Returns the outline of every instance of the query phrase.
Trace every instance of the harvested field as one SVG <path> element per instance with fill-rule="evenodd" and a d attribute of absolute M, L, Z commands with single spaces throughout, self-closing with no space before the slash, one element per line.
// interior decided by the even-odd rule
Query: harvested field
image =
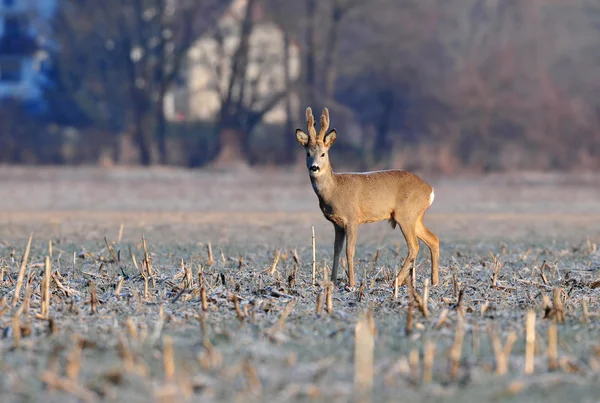
<path fill-rule="evenodd" d="M 415 292 L 401 286 L 395 298 L 392 278 L 407 252 L 401 232 L 382 222 L 360 226 L 355 261 L 359 288 L 331 287 L 323 279 L 333 254 L 333 228 L 322 216 L 305 171 L 260 171 L 229 173 L 167 169 L 27 168 L 1 167 L 0 172 L 0 367 L 0 393 L 5 401 L 231 401 L 354 401 L 363 387 L 372 401 L 494 401 L 597 402 L 600 389 L 600 180 L 596 175 L 519 173 L 481 177 L 441 178 L 423 175 L 435 188 L 436 199 L 424 220 L 441 241 L 440 286 L 426 287 L 430 266 L 427 248 L 421 243 Z M 316 237 L 316 283 L 312 278 L 312 226 Z"/>

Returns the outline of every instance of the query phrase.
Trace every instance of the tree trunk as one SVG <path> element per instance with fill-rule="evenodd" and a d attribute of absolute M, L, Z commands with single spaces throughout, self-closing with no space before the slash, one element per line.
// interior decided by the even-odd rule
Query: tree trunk
<path fill-rule="evenodd" d="M 139 152 L 140 158 L 140 164 L 144 166 L 148 166 L 152 165 L 152 158 L 151 145 L 147 138 L 145 134 L 141 117 L 136 116 L 134 124 L 134 140 L 137 146 Z"/>
<path fill-rule="evenodd" d="M 235 128 L 224 126 L 219 131 L 219 151 L 216 157 L 211 164 L 212 166 L 220 168 L 231 168 L 241 166 L 248 166 L 246 145 L 244 140 L 245 134 L 242 130 Z"/>
<path fill-rule="evenodd" d="M 289 32 L 284 29 L 284 75 L 286 95 L 285 96 L 285 111 L 286 115 L 285 132 L 286 139 L 285 143 L 286 147 L 284 154 L 285 163 L 289 164 L 293 164 L 296 149 L 295 146 L 296 141 L 294 133 L 291 97 L 291 78 L 290 65 L 291 61 Z"/>
<path fill-rule="evenodd" d="M 168 162 L 167 141 L 166 136 L 166 122 L 163 105 L 165 93 L 161 90 L 159 97 L 157 110 L 156 135 L 158 144 L 159 160 L 159 164 L 166 165 Z"/>
<path fill-rule="evenodd" d="M 316 9 L 317 5 L 315 0 L 306 0 L 307 12 L 307 22 L 306 41 L 307 45 L 306 50 L 306 89 L 307 93 L 305 102 L 308 104 L 303 107 L 310 106 L 314 109 L 318 107 L 314 104 L 316 100 L 316 52 L 315 41 Z"/>
<path fill-rule="evenodd" d="M 113 133 L 112 159 L 114 164 L 117 165 L 120 163 L 122 154 L 122 134 L 119 132 L 115 132 L 117 133 Z"/>
<path fill-rule="evenodd" d="M 334 95 L 335 83 L 337 75 L 337 67 L 336 69 L 337 59 L 338 35 L 340 21 L 344 15 L 344 11 L 340 5 L 334 2 L 331 21 L 331 27 L 327 36 L 327 43 L 324 55 L 324 61 L 323 65 L 324 71 L 324 75 L 325 99 L 328 100 L 333 99 Z"/>
<path fill-rule="evenodd" d="M 391 146 L 388 135 L 390 120 L 394 107 L 394 94 L 392 90 L 387 89 L 380 91 L 379 99 L 382 110 L 379 121 L 376 125 L 376 134 L 374 148 L 374 152 L 377 162 L 389 162 L 389 158 L 391 155 Z"/>
<path fill-rule="evenodd" d="M 256 0 L 248 0 L 246 7 L 244 18 L 241 23 L 240 32 L 240 41 L 234 53 L 231 63 L 231 72 L 224 99 L 221 105 L 219 114 L 218 133 L 219 143 L 216 157 L 212 160 L 211 166 L 228 167 L 241 164 L 246 165 L 247 161 L 246 151 L 249 131 L 242 130 L 248 115 L 244 107 L 244 95 L 249 57 L 249 41 L 253 26 L 253 11 Z"/>

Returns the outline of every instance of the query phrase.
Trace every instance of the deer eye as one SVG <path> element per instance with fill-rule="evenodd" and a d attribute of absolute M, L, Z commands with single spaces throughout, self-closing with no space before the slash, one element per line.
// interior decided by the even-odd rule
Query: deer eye
<path fill-rule="evenodd" d="M 325 153 L 323 153 L 322 152 L 321 157 L 325 157 Z"/>

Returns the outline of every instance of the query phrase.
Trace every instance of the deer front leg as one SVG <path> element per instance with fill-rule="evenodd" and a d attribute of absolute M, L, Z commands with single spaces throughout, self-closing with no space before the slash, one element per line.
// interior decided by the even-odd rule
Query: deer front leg
<path fill-rule="evenodd" d="M 346 237 L 346 233 L 344 228 L 334 224 L 335 233 L 334 252 L 333 262 L 331 276 L 331 281 L 337 284 L 337 275 L 339 264 L 339 260 L 344 241 Z"/>
<path fill-rule="evenodd" d="M 349 287 L 355 287 L 354 269 L 353 258 L 354 258 L 356 239 L 357 241 L 357 235 L 358 225 L 354 224 L 348 224 L 345 229 L 347 239 L 346 248 L 346 253 L 348 269 Z"/>

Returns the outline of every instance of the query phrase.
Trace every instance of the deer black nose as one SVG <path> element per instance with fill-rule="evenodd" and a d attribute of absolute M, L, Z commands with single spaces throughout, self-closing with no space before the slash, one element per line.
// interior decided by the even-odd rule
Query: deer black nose
<path fill-rule="evenodd" d="M 310 167 L 310 171 L 313 172 L 318 172 L 320 169 L 321 168 L 317 165 L 313 165 Z"/>

